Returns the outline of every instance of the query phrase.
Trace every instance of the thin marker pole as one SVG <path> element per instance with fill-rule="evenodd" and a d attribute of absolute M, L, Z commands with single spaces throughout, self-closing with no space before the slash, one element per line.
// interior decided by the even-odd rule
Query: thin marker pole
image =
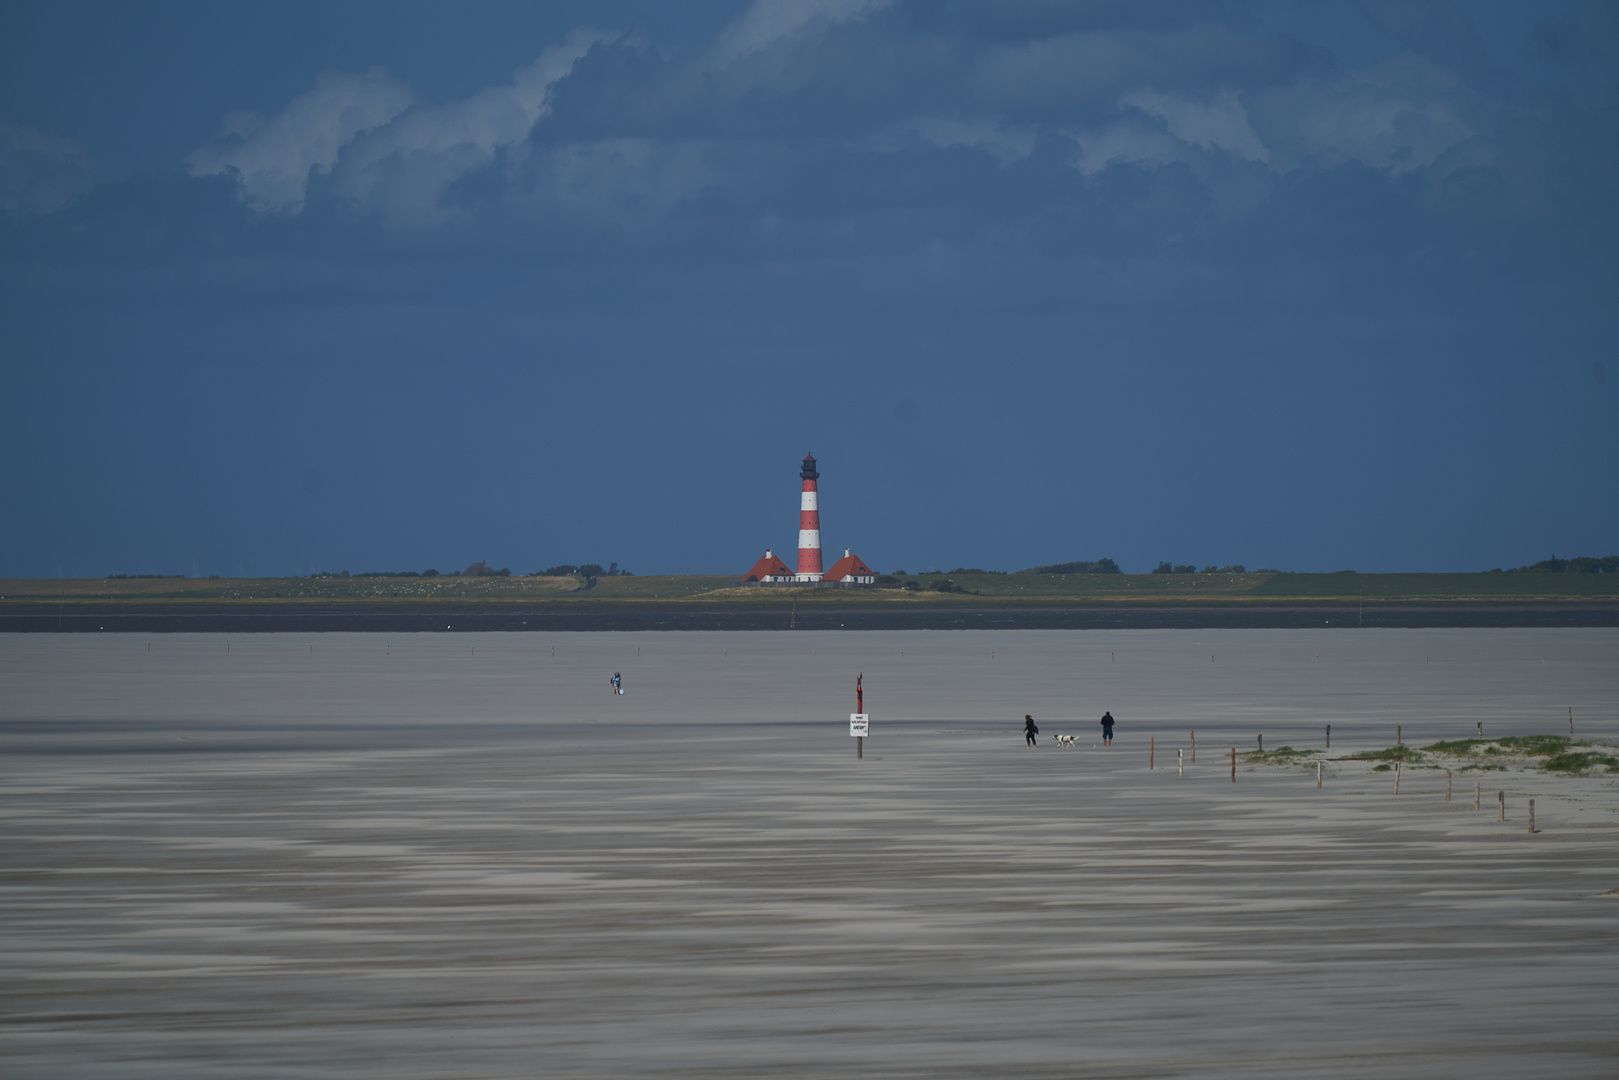
<path fill-rule="evenodd" d="M 1480 784 L 1477 780 L 1475 783 L 1475 793 L 1474 810 L 1476 811 L 1480 809 Z"/>
<path fill-rule="evenodd" d="M 1153 769 L 1154 767 L 1155 737 L 1151 737 L 1149 744 L 1149 770 Z"/>
<path fill-rule="evenodd" d="M 1569 733 L 1572 737 L 1574 733 L 1574 726 L 1572 712 L 1572 706 L 1569 706 L 1568 711 L 1568 717 Z"/>
<path fill-rule="evenodd" d="M 1534 812 L 1535 804 L 1535 800 L 1531 799 L 1528 802 L 1528 832 L 1532 834 L 1536 833 Z"/>
<path fill-rule="evenodd" d="M 1257 744 L 1259 753 L 1263 754 L 1263 735 L 1260 734 L 1257 736 L 1258 742 Z"/>
<path fill-rule="evenodd" d="M 1326 727 L 1326 749 L 1330 749 L 1330 723 Z"/>
<path fill-rule="evenodd" d="M 1504 791 L 1498 791 L 1498 801 L 1500 808 L 1498 821 L 1504 822 Z"/>
<path fill-rule="evenodd" d="M 1397 725 L 1397 737 L 1396 741 L 1397 745 L 1403 745 L 1402 733 L 1402 729 L 1400 725 Z"/>
<path fill-rule="evenodd" d="M 1178 777 L 1184 777 L 1184 751 L 1177 749 L 1177 773 Z"/>
<path fill-rule="evenodd" d="M 1230 757 L 1230 768 L 1231 782 L 1235 783 L 1236 775 L 1236 750 L 1232 746 Z"/>
<path fill-rule="evenodd" d="M 1395 763 L 1395 771 L 1394 794 L 1398 796 L 1399 790 L 1399 786 L 1401 771 L 1401 764 L 1398 762 Z"/>
<path fill-rule="evenodd" d="M 1451 800 L 1452 773 L 1447 769 L 1445 800 L 1448 804 Z"/>
<path fill-rule="evenodd" d="M 1323 763 L 1319 761 L 1317 763 L 1317 785 L 1318 791 L 1322 786 Z"/>
<path fill-rule="evenodd" d="M 857 675 L 856 685 L 857 703 L 857 714 L 864 714 L 863 699 L 863 672 Z M 863 736 L 857 736 L 857 760 L 863 760 Z"/>
<path fill-rule="evenodd" d="M 1482 723 L 1480 720 L 1477 724 L 1478 738 L 1481 739 L 1483 738 L 1482 733 Z"/>
<path fill-rule="evenodd" d="M 1195 730 L 1190 732 L 1191 742 L 1191 753 L 1190 758 L 1191 762 L 1195 764 Z"/>

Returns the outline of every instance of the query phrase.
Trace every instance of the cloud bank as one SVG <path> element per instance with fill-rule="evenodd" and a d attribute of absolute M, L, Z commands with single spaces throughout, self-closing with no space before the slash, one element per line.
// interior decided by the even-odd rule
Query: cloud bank
<path fill-rule="evenodd" d="M 1535 134 L 1537 103 L 1481 83 L 1435 57 L 1478 49 L 1453 18 L 1414 19 L 1382 4 L 1371 13 L 1411 45 L 1369 68 L 1350 68 L 1288 34 L 1264 32 L 1220 5 L 935 4 L 860 0 L 758 0 L 703 49 L 671 54 L 634 35 L 580 29 L 504 84 L 445 104 L 416 102 L 409 88 L 383 71 L 325 74 L 274 117 L 227 117 L 231 136 L 188 157 L 192 175 L 229 177 L 254 212 L 297 215 L 314 203 L 382 223 L 395 237 L 465 239 L 466 231 L 528 235 L 547 248 L 601 239 L 751 248 L 762 255 L 960 241 L 965 222 L 1046 230 L 1050 215 L 1132 219 L 1142 242 L 1220 230 L 1257 213 L 1290 183 L 1336 170 L 1361 170 L 1363 186 L 1415 181 L 1409 195 L 1442 198 L 1449 183 L 1492 192 L 1496 212 L 1526 212 L 1547 193 L 1527 186 L 1556 129 Z M 1152 230 L 1154 195 L 1170 200 Z"/>

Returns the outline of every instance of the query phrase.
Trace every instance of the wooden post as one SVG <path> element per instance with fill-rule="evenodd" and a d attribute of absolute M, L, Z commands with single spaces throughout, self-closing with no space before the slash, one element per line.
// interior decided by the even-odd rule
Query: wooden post
<path fill-rule="evenodd" d="M 1184 777 L 1184 751 L 1177 749 L 1177 773 L 1178 777 Z"/>
<path fill-rule="evenodd" d="M 1450 770 L 1447 769 L 1445 802 L 1451 802 L 1452 774 Z"/>
<path fill-rule="evenodd" d="M 1482 723 L 1480 720 L 1477 724 L 1478 739 L 1482 739 Z"/>
<path fill-rule="evenodd" d="M 1570 733 L 1571 737 L 1574 733 L 1574 727 L 1572 713 L 1572 707 L 1569 705 L 1568 712 L 1569 735 Z"/>
<path fill-rule="evenodd" d="M 1534 814 L 1535 800 L 1531 799 L 1528 802 L 1528 831 L 1531 835 L 1536 832 Z"/>
<path fill-rule="evenodd" d="M 1235 783 L 1236 775 L 1236 752 L 1235 747 L 1231 748 L 1230 767 L 1231 781 Z"/>
<path fill-rule="evenodd" d="M 1475 798 L 1474 807 L 1475 811 L 1480 810 L 1480 784 L 1477 780 L 1475 783 Z"/>
<path fill-rule="evenodd" d="M 1500 808 L 1499 816 L 1498 820 L 1504 822 L 1504 791 L 1498 791 L 1498 800 Z"/>
<path fill-rule="evenodd" d="M 1149 770 L 1153 769 L 1154 767 L 1155 737 L 1151 737 L 1149 744 Z"/>
<path fill-rule="evenodd" d="M 1258 741 L 1257 745 L 1259 753 L 1263 754 L 1263 737 L 1261 733 L 1257 737 Z"/>
<path fill-rule="evenodd" d="M 857 675 L 856 685 L 857 703 L 857 714 L 864 714 L 863 701 L 863 672 Z M 857 759 L 863 760 L 863 736 L 856 736 L 857 742 Z"/>
<path fill-rule="evenodd" d="M 1330 723 L 1326 727 L 1326 749 L 1330 750 Z"/>
<path fill-rule="evenodd" d="M 1191 744 L 1191 752 L 1190 756 L 1191 762 L 1195 764 L 1195 730 L 1190 732 Z"/>
<path fill-rule="evenodd" d="M 1317 783 L 1318 791 L 1322 786 L 1323 763 L 1319 761 L 1317 763 Z"/>
<path fill-rule="evenodd" d="M 1402 745 L 1402 736 L 1401 732 L 1402 730 L 1400 725 L 1397 725 L 1397 737 L 1396 741 L 1397 745 Z"/>
<path fill-rule="evenodd" d="M 1398 796 L 1399 790 L 1399 786 L 1401 771 L 1401 763 L 1397 761 L 1395 763 L 1395 771 L 1394 794 Z"/>

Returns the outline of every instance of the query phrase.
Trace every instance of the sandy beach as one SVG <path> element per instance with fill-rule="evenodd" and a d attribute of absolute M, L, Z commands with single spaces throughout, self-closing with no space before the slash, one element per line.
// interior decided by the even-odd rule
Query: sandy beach
<path fill-rule="evenodd" d="M 1405 768 L 1399 789 L 1368 762 L 1328 761 L 1320 791 L 1313 769 L 1242 765 L 1231 782 L 1229 749 L 1320 748 L 1329 723 L 1334 753 L 1474 736 L 1565 734 L 1571 706 L 1578 738 L 1619 742 L 1619 629 L 1552 629 L 385 634 L 0 635 L 0 1071 L 15 1078 L 680 1076 L 897 1077 L 1612 1077 L 1619 1068 L 1619 775 L 1556 777 L 1514 761 L 1505 772 L 1455 771 L 1447 804 L 1443 768 Z M 873 732 L 858 762 L 846 727 L 861 672 Z M 1026 750 L 1018 728 L 1027 712 L 1041 725 L 1042 747 Z M 1104 708 L 1120 722 L 1112 750 L 1097 746 Z M 1176 773 L 1195 729 L 1198 759 Z"/>

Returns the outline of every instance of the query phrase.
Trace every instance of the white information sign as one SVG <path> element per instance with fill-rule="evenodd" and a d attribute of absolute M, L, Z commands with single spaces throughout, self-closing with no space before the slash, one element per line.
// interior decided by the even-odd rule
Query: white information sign
<path fill-rule="evenodd" d="M 855 737 L 864 737 L 868 735 L 869 721 L 869 715 L 862 713 L 850 714 L 850 736 Z"/>

